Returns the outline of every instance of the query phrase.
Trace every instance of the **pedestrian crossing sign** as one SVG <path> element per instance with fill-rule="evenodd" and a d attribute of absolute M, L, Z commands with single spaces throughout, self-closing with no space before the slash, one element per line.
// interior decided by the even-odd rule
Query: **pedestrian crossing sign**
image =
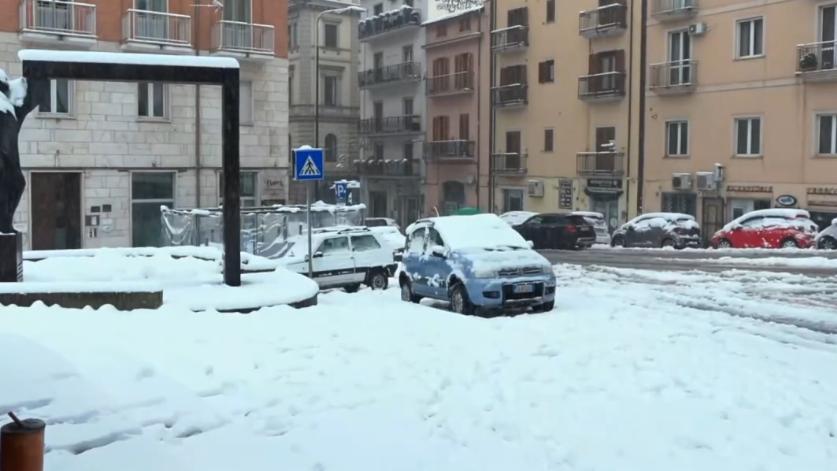
<path fill-rule="evenodd" d="M 322 149 L 318 149 L 307 146 L 303 146 L 293 151 L 294 157 L 294 179 L 298 181 L 316 181 L 324 179 L 324 154 Z"/>

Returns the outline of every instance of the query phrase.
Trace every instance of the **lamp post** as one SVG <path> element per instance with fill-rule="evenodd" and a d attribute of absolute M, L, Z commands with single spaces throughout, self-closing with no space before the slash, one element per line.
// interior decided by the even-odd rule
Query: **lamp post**
<path fill-rule="evenodd" d="M 320 63 L 320 21 L 324 15 L 328 14 L 335 15 L 342 15 L 356 12 L 363 14 L 367 9 L 354 5 L 350 6 L 322 11 L 317 15 L 315 25 L 316 32 L 315 37 L 315 48 L 316 52 L 315 67 L 315 117 L 314 121 L 315 127 L 315 137 L 314 148 L 320 148 L 319 134 L 320 94 L 320 77 L 319 73 Z M 319 196 L 318 186 L 317 185 L 315 198 Z"/>

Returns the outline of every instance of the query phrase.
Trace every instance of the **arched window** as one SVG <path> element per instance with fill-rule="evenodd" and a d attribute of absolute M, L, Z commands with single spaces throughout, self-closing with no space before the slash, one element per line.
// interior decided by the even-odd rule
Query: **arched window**
<path fill-rule="evenodd" d="M 465 205 L 465 187 L 462 182 L 454 181 L 447 181 L 443 183 L 443 207 L 444 213 L 450 215 Z"/>
<path fill-rule="evenodd" d="M 337 137 L 333 134 L 328 134 L 325 138 L 324 152 L 325 160 L 328 162 L 337 162 L 337 156 L 338 142 Z"/>

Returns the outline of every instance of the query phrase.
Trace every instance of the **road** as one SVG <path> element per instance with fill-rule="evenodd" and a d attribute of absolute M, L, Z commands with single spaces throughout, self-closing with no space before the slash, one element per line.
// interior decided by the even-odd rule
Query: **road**
<path fill-rule="evenodd" d="M 800 274 L 811 276 L 837 276 L 837 252 L 805 250 L 686 250 L 680 251 L 656 249 L 617 249 L 596 247 L 582 251 L 547 250 L 539 251 L 553 263 L 566 263 L 587 266 L 603 266 L 623 268 L 674 271 L 690 271 L 721 272 L 730 270 L 763 271 Z M 758 259 L 766 258 L 787 258 L 787 266 L 780 263 L 770 264 L 759 264 Z M 823 258 L 834 262 L 823 263 Z"/>

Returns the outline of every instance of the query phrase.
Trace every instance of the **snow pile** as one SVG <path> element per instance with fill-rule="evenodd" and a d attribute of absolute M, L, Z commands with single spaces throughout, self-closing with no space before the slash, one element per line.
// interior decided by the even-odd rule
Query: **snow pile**
<path fill-rule="evenodd" d="M 533 267 L 542 269 L 543 273 L 549 273 L 551 268 L 547 259 L 535 251 L 530 249 L 523 249 L 501 248 L 494 249 L 463 249 L 458 254 L 472 261 L 471 267 L 475 277 L 497 277 L 500 270 L 513 270 L 523 268 L 529 268 Z"/>
<path fill-rule="evenodd" d="M 833 269 L 837 270 L 837 259 L 832 259 L 824 257 L 800 257 L 796 258 L 784 257 L 768 257 L 752 258 L 730 257 L 727 256 L 716 259 L 698 259 L 693 261 L 699 263 L 703 263 L 731 265 L 739 264 L 743 266 L 753 267 L 764 266 L 787 267 L 797 268 L 824 269 Z"/>
<path fill-rule="evenodd" d="M 25 49 L 18 51 L 18 58 L 22 61 L 37 61 L 83 63 L 138 65 L 165 66 L 198 67 L 236 69 L 240 68 L 237 59 L 224 57 L 152 54 L 144 54 L 134 53 L 128 54 L 112 52 L 56 50 Z"/>

